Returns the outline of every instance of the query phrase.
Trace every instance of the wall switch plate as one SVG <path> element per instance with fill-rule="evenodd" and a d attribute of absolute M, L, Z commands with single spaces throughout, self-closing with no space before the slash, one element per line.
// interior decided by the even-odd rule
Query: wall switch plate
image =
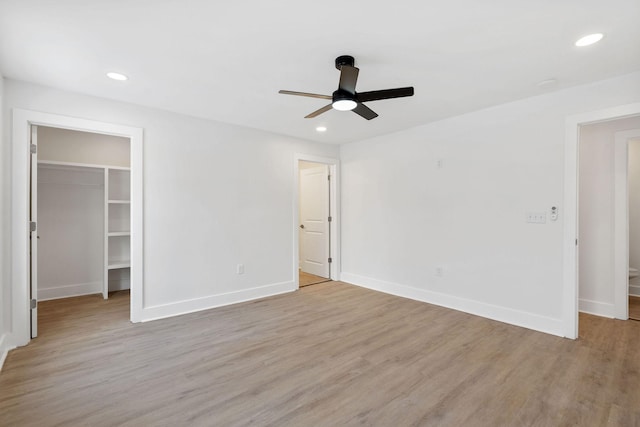
<path fill-rule="evenodd" d="M 546 223 L 546 213 L 542 212 L 530 212 L 526 213 L 526 222 L 529 223 L 543 224 Z"/>
<path fill-rule="evenodd" d="M 242 264 L 237 264 L 237 274 L 239 275 L 244 274 L 244 265 Z"/>

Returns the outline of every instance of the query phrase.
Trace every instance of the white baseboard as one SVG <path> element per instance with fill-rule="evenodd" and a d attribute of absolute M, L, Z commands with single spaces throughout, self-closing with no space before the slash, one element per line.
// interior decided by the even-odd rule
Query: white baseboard
<path fill-rule="evenodd" d="M 289 281 L 246 289 L 238 291 L 204 297 L 167 304 L 147 307 L 143 308 L 141 319 L 144 322 L 164 318 L 195 312 L 238 303 L 257 299 L 294 291 L 298 289 L 295 285 L 295 281 Z"/>
<path fill-rule="evenodd" d="M 7 336 L 6 334 L 2 334 L 1 336 L 0 334 L 0 371 L 1 371 L 9 351 L 16 347 L 14 346 L 9 345 Z"/>
<path fill-rule="evenodd" d="M 629 295 L 634 296 L 640 296 L 640 285 L 629 285 Z"/>
<path fill-rule="evenodd" d="M 48 287 L 44 285 L 38 289 L 38 301 L 43 301 L 91 294 L 102 293 L 102 282 L 93 282 L 91 283 L 77 284 L 53 287 Z"/>
<path fill-rule="evenodd" d="M 615 309 L 614 304 L 606 303 L 583 299 L 579 299 L 579 311 L 585 313 L 604 317 L 611 318 L 615 318 Z"/>
<path fill-rule="evenodd" d="M 417 288 L 405 285 L 383 281 L 350 273 L 341 272 L 341 281 L 370 289 L 432 304 L 522 327 L 558 336 L 564 336 L 564 325 L 561 319 L 557 319 L 476 301 Z"/>

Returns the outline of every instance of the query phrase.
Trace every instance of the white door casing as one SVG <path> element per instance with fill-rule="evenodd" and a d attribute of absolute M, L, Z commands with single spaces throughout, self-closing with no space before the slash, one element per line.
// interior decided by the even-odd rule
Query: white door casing
<path fill-rule="evenodd" d="M 578 156 L 579 130 L 581 125 L 631 116 L 640 114 L 640 103 L 625 105 L 569 116 L 565 120 L 564 173 L 563 221 L 564 225 L 563 250 L 563 306 L 564 336 L 573 339 L 578 338 L 578 257 L 579 249 L 578 232 Z"/>
<path fill-rule="evenodd" d="M 38 331 L 37 323 L 38 317 L 37 302 L 38 280 L 38 255 L 37 204 L 37 175 L 38 171 L 37 142 L 37 126 L 31 125 L 30 156 L 30 207 L 29 212 L 30 230 L 29 234 L 30 238 L 30 278 L 31 324 L 30 328 L 31 332 L 31 338 L 36 338 Z"/>
<path fill-rule="evenodd" d="M 130 314 L 132 322 L 144 321 L 145 306 L 143 296 L 143 129 L 60 115 L 20 109 L 12 109 L 12 122 L 11 131 L 12 139 L 11 162 L 12 166 L 11 197 L 11 274 L 12 278 L 10 300 L 11 330 L 9 334 L 9 345 L 13 347 L 27 345 L 30 339 L 30 317 L 29 301 L 31 273 L 29 263 L 30 254 L 29 231 L 30 170 L 29 145 L 32 125 L 46 126 L 126 137 L 131 140 L 131 293 Z"/>
<path fill-rule="evenodd" d="M 300 170 L 300 193 L 299 197 L 300 205 L 300 269 L 304 272 L 327 278 L 330 278 L 330 265 L 329 261 L 330 251 L 330 238 L 329 221 L 330 211 L 329 188 L 329 165 L 321 165 L 316 167 Z"/>
<path fill-rule="evenodd" d="M 628 153 L 629 141 L 640 136 L 640 129 L 616 132 L 614 138 L 614 240 L 614 317 L 623 320 L 628 320 L 629 268 L 629 158 Z"/>

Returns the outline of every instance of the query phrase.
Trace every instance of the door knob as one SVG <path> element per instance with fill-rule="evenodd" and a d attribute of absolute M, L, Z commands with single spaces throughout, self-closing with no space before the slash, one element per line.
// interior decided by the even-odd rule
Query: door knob
<path fill-rule="evenodd" d="M 302 229 L 304 229 L 305 228 L 303 224 L 301 224 L 300 227 Z"/>

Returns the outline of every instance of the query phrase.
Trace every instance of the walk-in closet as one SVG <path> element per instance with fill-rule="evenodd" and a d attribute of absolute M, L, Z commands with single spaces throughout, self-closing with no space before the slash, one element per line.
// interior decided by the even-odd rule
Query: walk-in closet
<path fill-rule="evenodd" d="M 101 294 L 106 300 L 111 292 L 129 289 L 130 273 L 130 205 L 130 142 L 128 138 L 39 126 L 32 132 L 36 141 L 37 169 L 37 203 L 32 203 L 32 210 L 37 208 L 37 297 L 39 301 L 91 294 Z"/>

